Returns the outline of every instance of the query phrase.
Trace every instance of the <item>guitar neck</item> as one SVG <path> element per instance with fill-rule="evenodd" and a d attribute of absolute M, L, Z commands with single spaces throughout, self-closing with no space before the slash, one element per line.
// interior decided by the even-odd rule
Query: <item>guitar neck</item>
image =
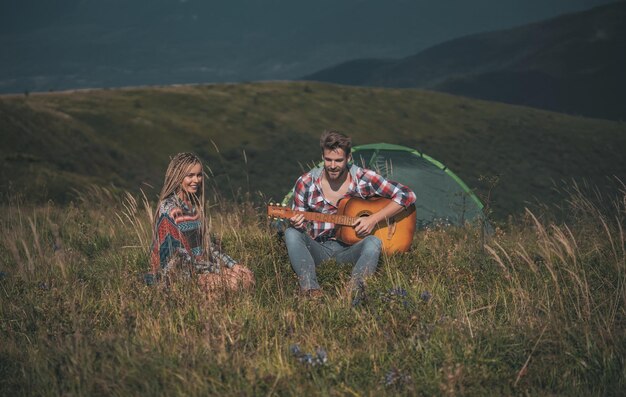
<path fill-rule="evenodd" d="M 314 221 L 332 223 L 342 225 L 349 226 L 353 225 L 357 218 L 344 215 L 328 214 L 318 213 L 314 212 L 296 211 L 291 211 L 295 214 L 302 214 L 306 220 L 310 220 Z"/>
<path fill-rule="evenodd" d="M 268 206 L 268 215 L 275 217 L 288 219 L 298 214 L 302 214 L 306 220 L 331 223 L 348 226 L 352 226 L 356 220 L 356 218 L 351 216 L 332 214 L 328 214 L 313 212 L 292 210 L 284 207 L 276 206 Z"/>

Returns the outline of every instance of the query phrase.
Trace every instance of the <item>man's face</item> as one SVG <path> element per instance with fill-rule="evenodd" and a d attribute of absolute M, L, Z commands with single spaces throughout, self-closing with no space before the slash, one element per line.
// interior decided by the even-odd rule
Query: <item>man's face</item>
<path fill-rule="evenodd" d="M 338 148 L 333 150 L 329 149 L 324 149 L 322 155 L 324 163 L 324 167 L 328 180 L 332 181 L 340 179 L 347 171 L 348 167 L 348 161 L 351 155 L 347 155 L 342 148 Z"/>

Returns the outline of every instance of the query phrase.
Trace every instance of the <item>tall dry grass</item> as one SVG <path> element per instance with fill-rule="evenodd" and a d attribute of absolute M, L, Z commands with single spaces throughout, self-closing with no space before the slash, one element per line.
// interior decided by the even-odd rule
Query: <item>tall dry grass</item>
<path fill-rule="evenodd" d="M 211 198 L 207 215 L 212 230 L 221 236 L 226 250 L 255 270 L 257 282 L 255 291 L 229 294 L 210 301 L 194 283 L 145 286 L 142 275 L 147 270 L 152 204 L 145 196 L 122 195 L 99 187 L 85 191 L 71 206 L 13 204 L 0 209 L 0 390 L 3 395 L 507 395 L 619 395 L 625 386 L 626 318 L 624 218 L 626 214 L 626 188 L 616 198 L 594 197 L 575 185 L 566 206 L 570 218 L 557 222 L 550 212 L 529 211 L 508 226 L 499 226 L 483 248 L 480 230 L 471 227 L 419 231 L 409 253 L 383 257 L 379 270 L 356 300 L 343 291 L 351 269 L 333 262 L 320 265 L 318 274 L 326 295 L 320 301 L 306 301 L 297 296 L 297 285 L 283 245 L 262 217 L 263 208 Z"/>

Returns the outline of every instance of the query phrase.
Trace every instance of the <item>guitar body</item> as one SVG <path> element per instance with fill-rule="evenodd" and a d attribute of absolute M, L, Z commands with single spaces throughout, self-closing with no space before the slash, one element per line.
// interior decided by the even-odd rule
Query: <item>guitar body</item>
<path fill-rule="evenodd" d="M 402 252 L 408 251 L 412 242 L 416 226 L 416 217 L 415 206 L 411 205 L 396 215 L 387 222 L 382 220 L 371 233 L 380 239 L 385 253 Z M 338 214 L 356 218 L 370 215 L 384 208 L 391 200 L 379 197 L 369 198 L 370 199 L 350 198 L 343 199 L 339 202 L 338 209 Z M 349 226 L 343 226 L 338 224 L 336 227 L 336 235 L 339 240 L 347 244 L 354 244 L 362 240 L 356 233 L 353 227 Z"/>

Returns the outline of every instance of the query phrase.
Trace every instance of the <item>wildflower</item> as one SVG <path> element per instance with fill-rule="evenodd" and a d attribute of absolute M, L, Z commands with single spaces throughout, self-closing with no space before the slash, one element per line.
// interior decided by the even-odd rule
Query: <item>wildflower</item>
<path fill-rule="evenodd" d="M 396 382 L 397 376 L 395 370 L 390 370 L 385 374 L 384 381 L 385 386 L 389 386 L 394 384 Z"/>
<path fill-rule="evenodd" d="M 402 288 L 396 287 L 398 288 L 393 288 L 388 290 L 388 291 L 390 295 L 394 295 L 402 297 L 406 297 L 408 294 L 406 290 Z"/>
<path fill-rule="evenodd" d="M 8 274 L 2 271 L 0 271 L 0 280 L 2 280 L 6 278 L 7 275 Z"/>
<path fill-rule="evenodd" d="M 424 302 L 428 302 L 432 297 L 432 295 L 429 291 L 425 291 L 421 293 L 420 297 Z"/>
<path fill-rule="evenodd" d="M 384 377 L 384 385 L 388 387 L 390 386 L 397 385 L 407 384 L 411 379 L 411 375 L 405 374 L 400 370 L 396 368 L 393 368 L 387 372 Z"/>
<path fill-rule="evenodd" d="M 324 348 L 320 347 L 316 348 L 315 356 L 310 353 L 306 353 L 301 350 L 298 344 L 292 344 L 289 349 L 292 355 L 300 362 L 308 366 L 313 366 L 324 365 L 328 362 L 327 354 Z"/>
<path fill-rule="evenodd" d="M 327 355 L 326 351 L 322 347 L 318 347 L 316 350 L 317 359 L 320 364 L 322 365 L 326 363 L 327 361 Z"/>
<path fill-rule="evenodd" d="M 394 302 L 402 305 L 406 309 L 410 309 L 410 302 L 408 298 L 409 296 L 408 291 L 400 287 L 395 287 L 388 289 L 386 293 L 380 293 L 381 299 L 384 302 L 390 303 Z"/>
<path fill-rule="evenodd" d="M 298 344 L 292 344 L 289 349 L 292 354 L 292 355 L 296 355 L 296 356 L 301 354 L 301 352 L 300 348 Z"/>

